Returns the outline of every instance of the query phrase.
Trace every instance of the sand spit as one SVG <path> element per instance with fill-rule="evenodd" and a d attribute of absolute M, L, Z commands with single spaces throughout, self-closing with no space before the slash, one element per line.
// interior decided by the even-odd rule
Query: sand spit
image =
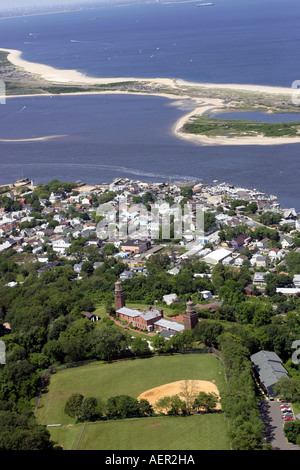
<path fill-rule="evenodd" d="M 171 130 L 176 137 L 187 140 L 196 144 L 205 145 L 278 145 L 300 143 L 300 137 L 277 137 L 272 138 L 259 135 L 252 137 L 247 136 L 231 137 L 222 136 L 213 138 L 202 135 L 189 134 L 182 131 L 184 124 L 193 116 L 199 116 L 207 112 L 226 110 L 228 106 L 228 100 L 202 97 L 197 98 L 197 87 L 200 95 L 202 89 L 212 89 L 229 90 L 237 92 L 261 93 L 276 96 L 284 96 L 291 100 L 295 92 L 295 88 L 289 88 L 241 84 L 217 84 L 188 82 L 180 79 L 162 78 L 145 79 L 124 77 L 125 78 L 100 78 L 87 76 L 76 70 L 60 70 L 43 64 L 35 63 L 22 59 L 22 51 L 2 48 L 0 50 L 8 53 L 8 60 L 14 65 L 52 84 L 87 85 L 101 85 L 133 81 L 146 84 L 152 88 L 148 92 L 130 91 L 131 94 L 159 96 L 173 100 L 175 106 L 181 107 L 184 100 L 191 100 L 193 104 L 188 107 L 193 109 L 178 120 Z M 108 94 L 130 94 L 124 90 L 98 91 L 73 93 L 60 93 L 59 95 L 69 95 Z M 50 96 L 45 94 L 39 95 L 13 95 L 6 98 L 37 96 Z M 158 87 L 167 87 L 170 93 L 160 93 Z M 177 92 L 181 93 L 179 97 Z"/>
<path fill-rule="evenodd" d="M 51 136 L 34 137 L 30 138 L 18 139 L 0 139 L 0 142 L 7 143 L 12 143 L 29 142 L 42 141 L 46 141 L 61 138 L 68 137 L 68 135 L 49 135 Z"/>

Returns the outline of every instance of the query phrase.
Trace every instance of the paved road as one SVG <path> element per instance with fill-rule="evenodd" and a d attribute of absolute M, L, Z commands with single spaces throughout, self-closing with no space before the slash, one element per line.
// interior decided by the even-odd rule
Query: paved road
<path fill-rule="evenodd" d="M 264 420 L 265 424 L 265 435 L 267 442 L 271 444 L 274 450 L 300 450 L 299 446 L 287 443 L 284 433 L 283 428 L 283 422 L 281 413 L 280 408 L 280 402 L 276 401 L 266 401 L 262 403 L 261 411 L 261 415 Z"/>

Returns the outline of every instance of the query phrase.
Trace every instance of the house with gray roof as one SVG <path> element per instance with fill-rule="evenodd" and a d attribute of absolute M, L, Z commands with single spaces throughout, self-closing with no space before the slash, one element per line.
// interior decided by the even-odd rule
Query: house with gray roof
<path fill-rule="evenodd" d="M 273 397 L 274 393 L 274 385 L 278 382 L 281 377 L 288 377 L 288 373 L 282 364 L 282 362 L 278 355 L 274 352 L 261 350 L 257 353 L 253 354 L 250 358 L 253 364 L 254 369 L 257 374 L 261 384 L 265 390 L 269 397 Z"/>
<path fill-rule="evenodd" d="M 184 330 L 184 325 L 174 321 L 168 320 L 164 318 L 162 318 L 154 323 L 154 327 L 159 331 L 166 330 L 174 332 L 180 332 Z"/>
<path fill-rule="evenodd" d="M 150 306 L 148 311 L 141 311 L 124 306 L 117 310 L 116 311 L 116 315 L 120 318 L 130 323 L 135 327 L 139 329 L 144 330 L 153 331 L 153 325 L 155 321 L 163 317 L 163 311 L 155 309 Z"/>

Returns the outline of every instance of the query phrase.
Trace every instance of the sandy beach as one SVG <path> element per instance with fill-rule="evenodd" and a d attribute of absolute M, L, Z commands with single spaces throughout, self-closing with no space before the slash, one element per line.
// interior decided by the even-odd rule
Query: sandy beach
<path fill-rule="evenodd" d="M 62 70 L 42 64 L 32 62 L 22 59 L 22 51 L 11 49 L 0 48 L 0 51 L 7 52 L 9 61 L 14 65 L 23 69 L 28 72 L 41 77 L 45 80 L 54 83 L 85 85 L 117 83 L 127 81 L 137 81 L 166 86 L 176 89 L 190 87 L 194 88 L 197 87 L 211 89 L 225 89 L 246 91 L 260 93 L 265 93 L 275 95 L 287 95 L 292 96 L 296 89 L 291 88 L 241 84 L 218 84 L 204 83 L 188 82 L 181 79 L 171 78 L 155 78 L 149 79 L 129 77 L 107 78 L 90 77 L 76 70 Z"/>
<path fill-rule="evenodd" d="M 191 100 L 193 109 L 177 121 L 172 129 L 173 134 L 180 138 L 202 145 L 279 145 L 295 143 L 300 143 L 300 137 L 280 137 L 269 138 L 259 135 L 252 137 L 236 137 L 232 138 L 223 136 L 212 138 L 201 135 L 189 134 L 182 132 L 183 125 L 193 116 L 199 116 L 207 112 L 218 110 L 222 113 L 230 103 L 224 99 L 217 99 L 201 96 L 201 90 L 206 89 L 232 90 L 237 92 L 261 93 L 276 96 L 284 96 L 291 100 L 296 89 L 290 88 L 240 84 L 217 84 L 188 82 L 180 79 L 162 78 L 145 79 L 128 77 L 120 78 L 100 78 L 87 76 L 76 70 L 61 70 L 42 64 L 27 61 L 22 58 L 22 52 L 18 50 L 6 49 L 1 48 L 0 50 L 8 53 L 8 60 L 14 65 L 52 84 L 87 85 L 103 85 L 131 81 L 147 83 L 153 89 L 146 92 L 130 92 L 130 94 L 160 96 L 173 100 L 174 105 L 180 107 L 184 100 Z M 98 91 L 71 93 L 59 93 L 63 95 L 112 94 L 129 94 L 129 92 L 120 90 L 104 91 Z M 6 98 L 12 98 L 34 96 L 48 96 L 45 94 L 39 95 L 11 95 Z M 171 93 L 159 93 L 158 87 L 168 87 Z M 199 87 L 199 98 L 194 94 Z M 193 96 L 189 95 L 189 90 L 193 90 Z M 177 95 L 180 90 L 180 96 Z"/>
<path fill-rule="evenodd" d="M 300 135 L 297 137 L 266 137 L 262 135 L 259 135 L 251 137 L 247 136 L 235 137 L 228 137 L 224 136 L 214 137 L 208 137 L 204 135 L 190 134 L 182 131 L 182 128 L 187 121 L 193 116 L 199 116 L 209 112 L 219 113 L 225 105 L 224 101 L 215 99 L 215 100 L 203 101 L 201 106 L 196 106 L 194 110 L 186 115 L 179 119 L 173 127 L 173 132 L 177 137 L 197 144 L 217 146 L 218 145 L 280 145 L 296 143 L 300 143 Z"/>
<path fill-rule="evenodd" d="M 57 84 L 84 85 L 98 85 L 123 82 L 126 81 L 140 81 L 152 83 L 155 79 L 139 79 L 127 77 L 125 78 L 100 78 L 87 76 L 76 70 L 66 69 L 62 70 L 42 64 L 27 61 L 22 58 L 22 52 L 18 50 L 0 48 L 0 50 L 8 53 L 8 60 L 14 65 L 23 69 L 31 74 L 40 76 L 44 80 Z M 170 86 L 173 82 L 171 79 L 157 79 L 163 84 Z"/>
<path fill-rule="evenodd" d="M 226 105 L 224 100 L 216 99 L 212 99 L 208 100 L 196 100 L 194 109 L 190 112 L 178 120 L 173 127 L 173 132 L 177 137 L 197 144 L 214 146 L 219 145 L 279 145 L 296 143 L 300 143 L 300 135 L 297 137 L 266 137 L 262 135 L 258 135 L 253 137 L 234 137 L 232 138 L 224 136 L 216 137 L 208 137 L 203 135 L 191 134 L 182 131 L 182 128 L 187 121 L 193 116 L 200 116 L 206 113 L 213 113 L 222 112 L 222 108 L 224 109 Z"/>

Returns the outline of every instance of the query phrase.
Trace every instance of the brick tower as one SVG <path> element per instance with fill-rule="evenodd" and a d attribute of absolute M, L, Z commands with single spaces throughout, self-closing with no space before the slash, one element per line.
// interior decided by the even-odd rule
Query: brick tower
<path fill-rule="evenodd" d="M 125 306 L 125 295 L 123 289 L 122 291 L 121 282 L 119 281 L 115 283 L 115 289 L 114 293 L 115 303 L 115 311 L 117 311 L 121 308 Z"/>
<path fill-rule="evenodd" d="M 184 329 L 187 330 L 193 329 L 197 324 L 198 322 L 198 313 L 194 311 L 193 307 L 193 303 L 192 301 L 188 301 L 186 305 L 187 307 L 185 314 L 183 315 L 184 319 Z"/>

